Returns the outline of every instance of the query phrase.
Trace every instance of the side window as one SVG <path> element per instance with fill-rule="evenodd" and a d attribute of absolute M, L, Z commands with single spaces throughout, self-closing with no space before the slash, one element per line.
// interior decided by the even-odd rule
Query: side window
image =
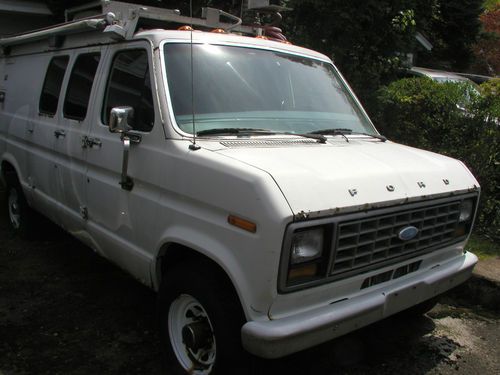
<path fill-rule="evenodd" d="M 124 106 L 131 106 L 134 110 L 134 117 L 128 122 L 134 130 L 148 132 L 152 129 L 154 122 L 154 110 L 147 52 L 144 50 L 126 50 L 116 54 L 113 61 L 108 81 L 103 110 L 103 123 L 108 125 L 110 111 L 113 107 Z"/>
<path fill-rule="evenodd" d="M 64 76 L 69 58 L 68 56 L 57 56 L 52 59 L 48 67 L 40 98 L 39 107 L 39 113 L 46 114 L 52 116 L 57 112 L 58 101 Z"/>
<path fill-rule="evenodd" d="M 100 59 L 100 53 L 90 53 L 86 54 L 82 54 L 78 56 L 73 67 L 69 81 L 63 109 L 64 117 L 79 120 L 84 120 L 86 116 L 89 100 L 94 79 Z"/>

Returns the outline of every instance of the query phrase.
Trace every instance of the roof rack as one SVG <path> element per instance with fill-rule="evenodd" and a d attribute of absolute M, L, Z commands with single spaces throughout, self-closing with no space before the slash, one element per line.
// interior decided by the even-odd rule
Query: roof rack
<path fill-rule="evenodd" d="M 181 15 L 179 10 L 175 10 L 107 0 L 102 0 L 88 4 L 88 5 L 66 10 L 66 19 L 73 15 L 74 20 L 49 27 L 0 39 L 0 45 L 6 53 L 7 48 L 17 45 L 25 44 L 48 39 L 52 48 L 60 47 L 65 36 L 72 34 L 96 31 L 100 31 L 114 40 L 132 39 L 135 33 L 143 29 L 159 28 L 170 29 L 176 29 L 180 26 L 191 25 L 201 30 L 221 29 L 246 35 L 262 35 L 262 29 L 254 25 L 248 26 L 241 24 L 241 19 L 221 10 L 210 8 L 202 8 L 202 18 L 193 18 Z M 83 18 L 77 18 L 83 14 L 87 16 Z M 224 23 L 223 18 L 231 21 Z"/>
<path fill-rule="evenodd" d="M 287 10 L 287 8 L 266 5 L 269 0 L 249 0 L 244 4 L 246 11 L 257 13 L 253 23 L 243 25 L 240 18 L 221 10 L 207 7 L 202 9 L 202 18 L 195 18 L 181 15 L 179 10 L 154 7 L 108 0 L 98 0 L 82 6 L 72 8 L 65 11 L 66 22 L 49 27 L 0 39 L 0 47 L 4 55 L 10 55 L 12 47 L 19 46 L 41 41 L 45 41 L 43 45 L 35 46 L 36 49 L 56 49 L 61 47 L 89 45 L 100 43 L 111 43 L 118 40 L 131 40 L 138 31 L 149 29 L 177 29 L 188 26 L 204 31 L 229 32 L 289 43 L 278 27 L 282 17 L 278 11 Z M 272 16 L 273 20 L 270 24 L 261 24 L 260 19 L 261 14 Z M 71 43 L 65 41 L 67 36 L 93 32 L 93 34 L 73 38 Z"/>
<path fill-rule="evenodd" d="M 107 14 L 92 18 L 83 19 L 76 21 L 70 22 L 28 32 L 4 38 L 0 38 L 0 47 L 4 48 L 34 42 L 45 39 L 50 39 L 52 40 L 51 44 L 58 44 L 54 41 L 59 37 L 77 33 L 100 30 L 104 30 L 106 26 L 113 23 L 113 14 Z"/>
<path fill-rule="evenodd" d="M 248 35 L 255 35 L 259 32 L 255 27 L 241 25 L 241 19 L 221 10 L 207 7 L 202 9 L 202 18 L 194 18 L 181 15 L 179 10 L 145 6 L 115 1 L 102 0 L 102 13 L 111 13 L 115 14 L 117 20 L 112 27 L 114 33 L 121 35 L 126 39 L 130 39 L 134 34 L 142 28 L 161 28 L 174 29 L 184 25 L 189 25 L 204 30 L 221 29 Z M 224 18 L 231 22 L 223 22 Z"/>

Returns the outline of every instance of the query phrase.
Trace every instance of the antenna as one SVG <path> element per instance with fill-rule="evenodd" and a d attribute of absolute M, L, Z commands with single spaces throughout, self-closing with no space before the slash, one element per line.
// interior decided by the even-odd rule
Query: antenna
<path fill-rule="evenodd" d="M 194 90 L 194 63 L 193 59 L 194 55 L 193 50 L 193 11 L 192 0 L 190 0 L 190 15 L 191 19 L 190 42 L 190 56 L 191 78 L 191 93 L 192 115 L 192 125 L 193 137 L 192 144 L 189 145 L 189 149 L 195 151 L 200 149 L 200 146 L 196 144 L 196 135 L 195 114 L 195 110 L 194 103 L 195 105 Z"/>

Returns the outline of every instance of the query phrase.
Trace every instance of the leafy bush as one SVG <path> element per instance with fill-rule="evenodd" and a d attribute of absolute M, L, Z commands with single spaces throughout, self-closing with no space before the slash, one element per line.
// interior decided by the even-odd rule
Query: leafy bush
<path fill-rule="evenodd" d="M 500 175 L 499 161 L 500 151 L 500 80 L 491 81 L 481 87 L 482 96 L 468 84 L 438 83 L 427 78 L 413 78 L 396 81 L 378 91 L 378 111 L 374 117 L 378 129 L 391 140 L 457 158 L 466 164 L 481 184 L 482 192 L 479 215 L 476 221 L 476 229 L 480 232 L 500 239 L 500 199 L 499 195 Z"/>
<path fill-rule="evenodd" d="M 480 88 L 483 98 L 482 105 L 488 108 L 494 118 L 500 119 L 500 78 L 496 78 L 486 82 L 482 84 Z"/>

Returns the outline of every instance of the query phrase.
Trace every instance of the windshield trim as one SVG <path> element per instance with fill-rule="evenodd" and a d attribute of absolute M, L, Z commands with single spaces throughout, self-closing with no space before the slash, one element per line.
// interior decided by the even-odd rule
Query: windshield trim
<path fill-rule="evenodd" d="M 200 41 L 193 41 L 194 45 L 208 44 L 218 46 L 238 47 L 258 50 L 273 51 L 294 56 L 298 56 L 309 59 L 326 63 L 330 65 L 334 70 L 341 84 L 354 103 L 358 108 L 360 113 L 372 128 L 375 134 L 380 134 L 376 128 L 359 100 L 348 83 L 332 61 L 329 59 L 323 59 L 300 53 L 269 47 L 249 45 L 241 43 L 223 42 L 211 43 Z M 170 121 L 173 126 L 174 131 L 184 138 L 193 139 L 193 134 L 183 131 L 178 125 L 173 108 L 168 80 L 164 50 L 166 44 L 185 44 L 189 45 L 192 41 L 184 39 L 165 39 L 160 42 L 159 46 L 161 71 L 163 82 L 163 87 L 165 91 L 168 108 L 168 114 Z M 223 136 L 214 136 L 212 137 L 203 137 L 203 140 L 219 139 Z"/>

